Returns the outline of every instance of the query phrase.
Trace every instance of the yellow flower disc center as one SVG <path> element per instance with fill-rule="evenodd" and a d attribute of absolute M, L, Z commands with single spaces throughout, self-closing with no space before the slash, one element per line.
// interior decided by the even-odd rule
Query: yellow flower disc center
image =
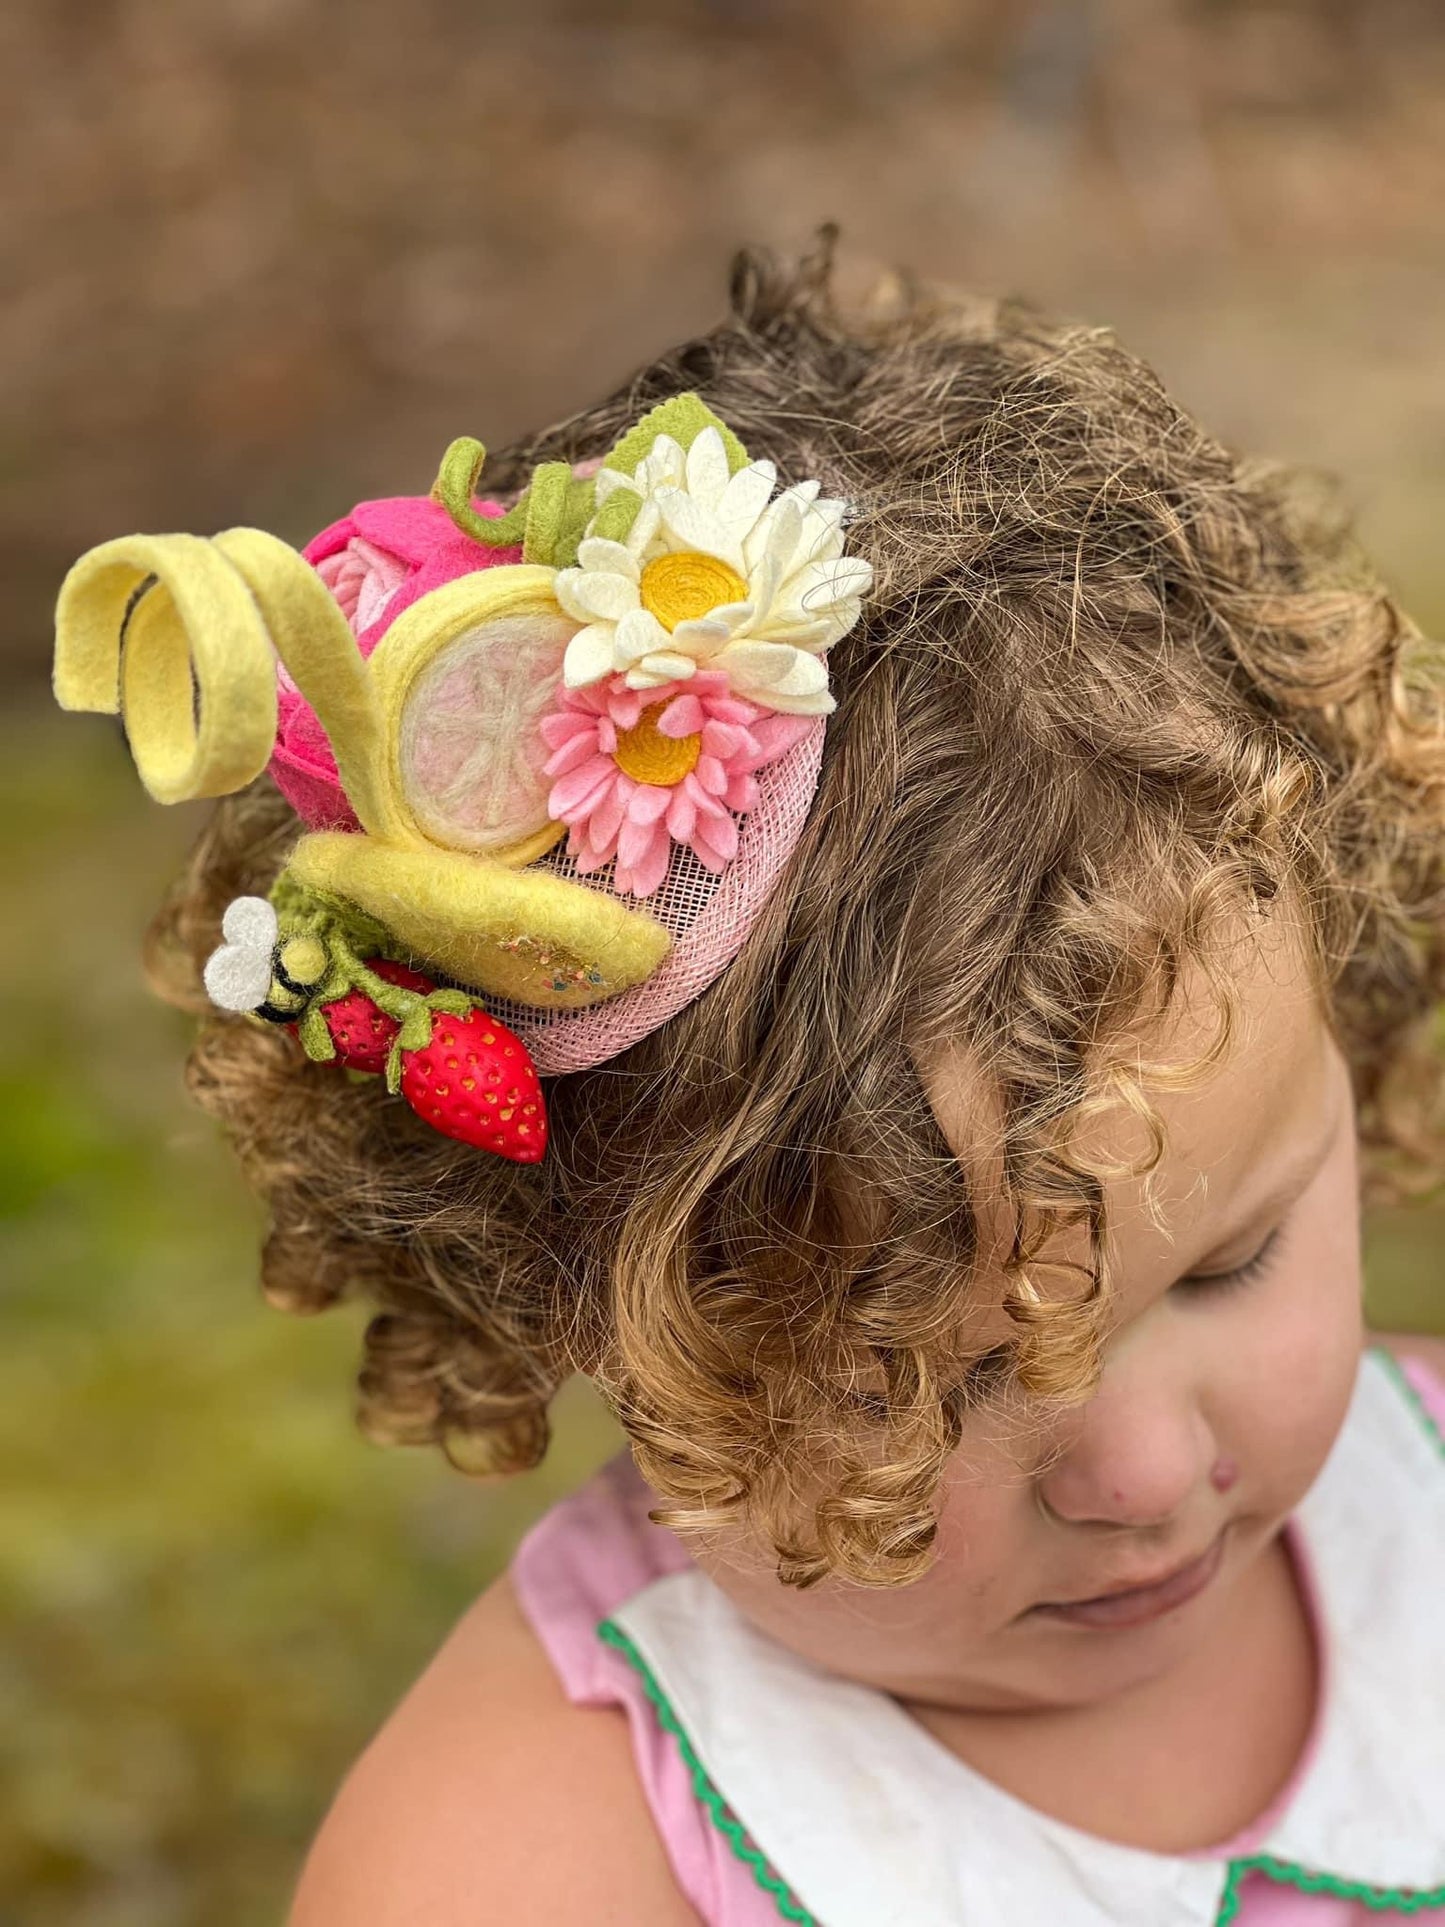
<path fill-rule="evenodd" d="M 670 633 L 682 621 L 703 617 L 716 606 L 746 600 L 746 583 L 727 563 L 704 553 L 687 551 L 660 555 L 648 563 L 642 571 L 639 590 L 642 603 Z"/>
<path fill-rule="evenodd" d="M 619 731 L 614 761 L 621 770 L 640 783 L 664 787 L 674 786 L 693 770 L 699 758 L 701 737 L 697 734 L 674 739 L 665 735 L 657 728 L 657 715 L 667 704 L 658 702 L 643 710 L 638 723 L 631 729 Z"/>

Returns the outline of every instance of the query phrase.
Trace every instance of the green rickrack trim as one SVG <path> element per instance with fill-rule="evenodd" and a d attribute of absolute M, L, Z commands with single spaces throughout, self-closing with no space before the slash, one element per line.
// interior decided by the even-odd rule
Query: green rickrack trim
<path fill-rule="evenodd" d="M 1255 1871 L 1282 1885 L 1288 1885 L 1306 1894 L 1321 1894 L 1357 1901 L 1370 1911 L 1410 1915 L 1445 1904 L 1445 1887 L 1423 1890 L 1378 1887 L 1342 1880 L 1327 1874 L 1312 1872 L 1296 1864 L 1265 1855 L 1245 1857 L 1230 1863 L 1215 1927 L 1230 1927 L 1240 1913 L 1242 1880 Z"/>
<path fill-rule="evenodd" d="M 1445 1435 L 1395 1355 L 1383 1347 L 1371 1347 L 1371 1351 L 1383 1364 L 1428 1437 L 1435 1446 L 1441 1457 L 1445 1460 Z"/>
<path fill-rule="evenodd" d="M 749 1868 L 758 1886 L 773 1898 L 781 1918 L 800 1927 L 822 1927 L 815 1917 L 802 1908 L 757 1848 L 748 1844 L 742 1824 L 727 1812 L 724 1798 L 708 1774 L 649 1664 L 629 1636 L 613 1621 L 606 1618 L 597 1625 L 598 1638 L 621 1653 L 639 1675 L 662 1728 L 673 1737 L 691 1777 L 693 1791 L 737 1859 Z"/>

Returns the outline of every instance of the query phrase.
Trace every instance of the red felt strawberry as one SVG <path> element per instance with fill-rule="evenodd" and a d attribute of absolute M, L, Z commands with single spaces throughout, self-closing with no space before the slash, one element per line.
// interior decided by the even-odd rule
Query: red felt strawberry
<path fill-rule="evenodd" d="M 515 1033 L 478 1007 L 463 1018 L 442 1011 L 434 1015 L 431 1042 L 423 1049 L 401 1052 L 401 1093 L 416 1112 L 442 1134 L 522 1163 L 540 1161 L 547 1146 L 547 1121 L 540 1081 L 528 1050 Z"/>
<path fill-rule="evenodd" d="M 356 989 L 322 1006 L 322 1014 L 340 1063 L 350 1069 L 379 1074 L 385 1071 L 388 1053 L 400 1027 L 396 1020 L 380 1010 L 364 991 Z M 436 988 L 431 980 L 401 964 L 374 958 L 367 967 L 387 982 L 425 996 Z"/>

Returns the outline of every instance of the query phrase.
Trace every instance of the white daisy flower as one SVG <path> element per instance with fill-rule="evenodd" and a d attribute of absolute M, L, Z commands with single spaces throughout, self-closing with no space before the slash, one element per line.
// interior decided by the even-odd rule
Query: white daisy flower
<path fill-rule="evenodd" d="M 603 467 L 597 475 L 598 507 L 622 489 L 641 498 L 636 517 L 623 542 L 589 534 L 579 546 L 577 566 L 559 571 L 554 590 L 564 611 L 585 625 L 569 642 L 562 671 L 567 687 L 582 688 L 621 672 L 628 687 L 642 689 L 686 679 L 702 668 L 725 671 L 735 694 L 779 712 L 824 715 L 836 707 L 821 654 L 854 625 L 873 576 L 867 561 L 843 555 L 844 502 L 819 498 L 819 483 L 810 480 L 773 494 L 777 472 L 772 462 L 754 461 L 732 474 L 719 429 L 707 426 L 685 451 L 671 435 L 660 435 L 631 476 Z"/>

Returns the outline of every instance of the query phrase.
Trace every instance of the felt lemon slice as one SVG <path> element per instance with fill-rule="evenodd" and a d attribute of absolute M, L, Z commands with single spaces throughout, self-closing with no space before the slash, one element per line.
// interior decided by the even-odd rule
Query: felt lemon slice
<path fill-rule="evenodd" d="M 522 564 L 496 567 L 446 583 L 403 611 L 379 642 L 368 662 L 386 750 L 378 777 L 392 831 L 386 837 L 328 832 L 303 838 L 289 864 L 290 875 L 310 889 L 348 899 L 376 918 L 415 956 L 469 987 L 541 1008 L 580 1008 L 612 996 L 651 975 L 671 948 L 671 934 L 656 919 L 612 894 L 534 866 L 566 832 L 566 823 L 549 819 L 539 719 L 556 698 L 566 646 L 577 626 L 555 603 L 551 568 Z"/>
<path fill-rule="evenodd" d="M 426 595 L 400 615 L 378 645 L 369 663 L 386 741 L 384 783 L 404 841 L 488 854 L 507 864 L 531 863 L 564 833 L 565 825 L 550 818 L 546 802 L 551 785 L 542 768 L 549 752 L 539 732 L 540 717 L 555 703 L 565 649 L 576 627 L 551 594 L 552 570 L 521 564 L 496 568 L 458 579 Z"/>

